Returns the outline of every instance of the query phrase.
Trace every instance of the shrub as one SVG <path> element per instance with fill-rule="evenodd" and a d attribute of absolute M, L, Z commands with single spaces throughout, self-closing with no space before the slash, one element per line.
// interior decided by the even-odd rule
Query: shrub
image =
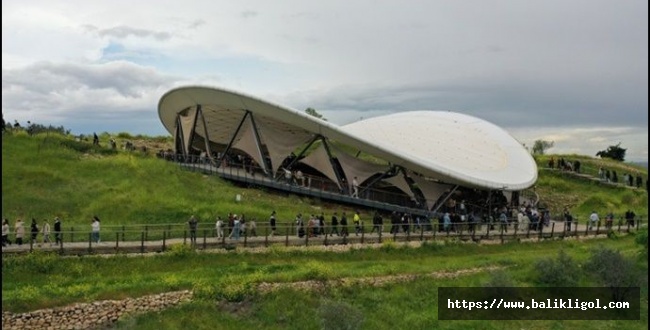
<path fill-rule="evenodd" d="M 536 277 L 538 283 L 550 286 L 567 287 L 576 286 L 580 277 L 580 269 L 574 260 L 562 250 L 560 250 L 557 259 L 550 258 L 539 260 L 534 267 Z"/>
<path fill-rule="evenodd" d="M 243 301 L 248 296 L 252 296 L 255 292 L 255 282 L 241 276 L 230 275 L 224 277 L 219 280 L 217 286 L 213 286 L 214 298 L 218 300 L 225 300 L 231 302 L 236 302 Z"/>
<path fill-rule="evenodd" d="M 190 245 L 182 244 L 174 244 L 169 246 L 169 255 L 172 256 L 176 257 L 183 258 L 196 254 L 196 252 Z"/>
<path fill-rule="evenodd" d="M 602 285 L 611 288 L 615 301 L 622 301 L 626 293 L 626 288 L 635 287 L 640 285 L 640 272 L 636 269 L 633 261 L 624 257 L 619 251 L 615 251 L 611 249 L 600 247 L 594 251 L 585 266 L 585 269 L 589 275 Z"/>
<path fill-rule="evenodd" d="M 484 287 L 514 287 L 516 286 L 513 280 L 510 275 L 506 272 L 502 270 L 499 270 L 491 273 L 489 280 L 484 284 Z"/>
<path fill-rule="evenodd" d="M 341 301 L 335 301 L 327 299 L 322 299 L 318 310 L 321 320 L 322 329 L 329 329 L 336 330 L 340 329 L 347 330 L 360 329 L 364 319 L 363 313 L 358 309 L 348 303 Z"/>

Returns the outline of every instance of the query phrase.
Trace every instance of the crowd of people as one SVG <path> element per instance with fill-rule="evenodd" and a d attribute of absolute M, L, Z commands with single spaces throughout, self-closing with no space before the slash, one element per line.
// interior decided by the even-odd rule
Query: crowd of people
<path fill-rule="evenodd" d="M 38 220 L 32 218 L 28 233 L 24 221 L 20 218 L 17 219 L 13 227 L 14 241 L 10 240 L 11 228 L 8 218 L 3 219 L 2 230 L 2 246 L 4 247 L 14 243 L 19 246 L 29 242 L 33 244 L 52 244 L 61 245 L 63 237 L 61 218 L 55 216 L 53 228 L 51 228 L 48 219 L 43 219 L 39 226 Z M 96 243 L 100 243 L 100 220 L 97 216 L 93 216 L 91 223 L 91 234 L 92 240 Z M 54 233 L 54 242 L 51 241 L 51 234 Z M 42 236 L 39 243 L 39 234 Z"/>
<path fill-rule="evenodd" d="M 623 184 L 627 186 L 639 188 L 643 187 L 643 178 L 640 173 L 632 174 L 634 173 L 623 173 L 620 177 L 616 170 L 607 169 L 601 166 L 598 170 L 598 179 L 603 182 Z M 548 167 L 552 169 L 557 169 L 567 171 L 571 171 L 577 173 L 581 173 L 581 164 L 579 160 L 572 161 L 560 158 L 557 162 L 553 156 L 548 162 Z M 646 189 L 647 187 L 647 179 L 646 181 Z"/>

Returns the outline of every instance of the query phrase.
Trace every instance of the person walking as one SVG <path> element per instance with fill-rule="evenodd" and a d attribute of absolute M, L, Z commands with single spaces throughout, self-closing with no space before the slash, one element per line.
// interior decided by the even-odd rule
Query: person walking
<path fill-rule="evenodd" d="M 224 234 L 223 228 L 224 224 L 220 216 L 217 216 L 217 220 L 215 226 L 217 238 L 223 238 Z"/>
<path fill-rule="evenodd" d="M 198 225 L 198 221 L 194 214 L 189 219 L 188 223 L 190 235 L 190 241 L 192 246 L 196 245 L 196 233 Z"/>
<path fill-rule="evenodd" d="M 360 232 L 361 234 L 362 226 L 360 215 L 358 210 L 357 209 L 353 218 L 354 223 L 355 227 L 355 236 L 359 236 L 358 235 Z"/>
<path fill-rule="evenodd" d="M 60 245 L 62 242 L 61 226 L 61 222 L 59 217 L 55 217 L 54 229 L 55 239 L 55 243 L 56 245 Z"/>
<path fill-rule="evenodd" d="M 15 224 L 15 228 L 14 233 L 15 231 L 15 238 L 16 244 L 20 246 L 23 244 L 23 240 L 25 233 L 24 223 L 23 223 L 22 219 L 18 219 Z"/>
<path fill-rule="evenodd" d="M 337 213 L 335 212 L 334 212 L 331 218 L 331 225 L 330 232 L 330 236 L 333 236 L 334 231 L 338 237 L 339 236 L 340 236 L 338 229 L 339 222 L 338 221 Z"/>
<path fill-rule="evenodd" d="M 255 218 L 252 218 L 248 223 L 247 227 L 249 231 L 250 235 L 250 237 L 257 237 L 256 230 L 256 223 Z"/>
<path fill-rule="evenodd" d="M 9 220 L 5 218 L 3 221 L 2 228 L 2 246 L 4 247 L 10 244 L 9 237 L 10 231 Z"/>
<path fill-rule="evenodd" d="M 356 198 L 360 197 L 358 196 L 359 190 L 359 185 L 357 177 L 355 176 L 353 179 L 352 183 L 353 189 L 352 197 Z"/>
<path fill-rule="evenodd" d="M 47 219 L 44 219 L 43 224 L 42 230 L 41 230 L 43 238 L 43 243 L 50 243 L 50 247 L 51 246 L 50 237 L 50 226 Z"/>
<path fill-rule="evenodd" d="M 276 211 L 274 210 L 270 216 L 269 220 L 269 224 L 271 229 L 271 232 L 269 236 L 272 237 L 275 235 L 276 231 Z"/>
<path fill-rule="evenodd" d="M 343 212 L 341 218 L 340 225 L 341 223 L 341 236 L 346 237 L 349 235 L 348 228 L 348 224 L 346 214 L 347 213 Z"/>
<path fill-rule="evenodd" d="M 31 242 L 35 243 L 36 241 L 39 230 L 37 223 L 35 218 L 32 218 L 31 229 L 30 228 L 31 234 Z"/>
<path fill-rule="evenodd" d="M 589 218 L 590 220 L 589 226 L 589 230 L 593 229 L 594 226 L 597 226 L 597 224 L 600 220 L 598 215 L 596 211 L 594 209 L 591 214 Z"/>
<path fill-rule="evenodd" d="M 95 243 L 100 243 L 100 220 L 97 216 L 93 216 L 92 222 L 91 225 L 92 238 Z"/>

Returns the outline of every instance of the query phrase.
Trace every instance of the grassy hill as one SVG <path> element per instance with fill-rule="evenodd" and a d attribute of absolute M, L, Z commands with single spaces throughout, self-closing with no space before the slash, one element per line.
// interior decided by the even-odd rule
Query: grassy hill
<path fill-rule="evenodd" d="M 113 329 L 213 329 L 217 324 L 220 329 L 334 329 L 337 324 L 356 329 L 648 329 L 647 230 L 636 233 L 581 240 L 550 240 L 537 243 L 467 244 L 456 241 L 425 242 L 416 248 L 386 240 L 380 247 L 337 246 L 288 248 L 276 245 L 260 250 L 201 252 L 180 244 L 170 246 L 170 252 L 143 257 L 118 254 L 111 258 L 90 256 L 69 258 L 37 251 L 27 255 L 3 255 L 3 311 L 23 312 L 107 299 L 114 300 L 185 289 L 193 291 L 194 300 L 162 311 L 122 317 Z M 185 222 L 192 213 L 206 220 L 231 211 L 265 219 L 271 209 L 278 210 L 280 220 L 292 219 L 296 212 L 342 210 L 340 206 L 312 199 L 239 187 L 218 178 L 181 170 L 178 166 L 141 152 L 115 151 L 55 134 L 30 136 L 20 132 L 3 136 L 2 197 L 3 217 L 50 218 L 59 214 L 68 225 L 89 224 L 90 217 L 96 214 L 109 224 Z M 612 260 L 604 269 L 616 269 L 616 279 L 630 279 L 641 288 L 640 321 L 597 320 L 522 320 L 502 321 L 478 320 L 450 321 L 438 320 L 439 287 L 509 287 L 568 286 L 567 278 L 582 287 L 608 286 L 588 268 L 599 252 Z M 540 175 L 535 189 L 545 206 L 556 210 L 570 203 L 575 213 L 586 215 L 593 208 L 600 210 L 610 206 L 614 212 L 633 207 L 638 214 L 647 214 L 647 193 L 643 190 L 601 184 L 568 173 L 544 169 L 545 157 L 539 157 Z M 150 147 L 161 142 L 142 138 L 139 142 Z M 278 290 L 264 291 L 259 288 L 277 284 Z M 641 247 L 645 249 L 644 258 L 638 258 Z M 237 194 L 243 195 L 241 203 L 234 200 Z M 626 164 L 606 163 L 613 168 Z"/>
<path fill-rule="evenodd" d="M 106 147 L 107 135 L 102 136 L 103 147 L 93 146 L 90 141 L 76 141 L 71 137 L 52 133 L 29 136 L 23 131 L 3 135 L 2 152 L 2 217 L 14 221 L 17 217 L 43 219 L 61 216 L 67 225 L 89 224 L 93 214 L 113 225 L 179 223 L 185 222 L 193 214 L 202 220 L 212 222 L 216 215 L 224 216 L 231 212 L 266 220 L 272 210 L 277 210 L 279 222 L 288 222 L 299 212 L 306 214 L 319 212 L 352 211 L 344 206 L 330 204 L 310 198 L 239 187 L 219 178 L 181 170 L 177 165 L 164 161 L 153 156 L 157 148 L 167 148 L 170 142 L 164 139 L 140 137 L 136 145 L 148 145 L 148 153 L 137 151 L 112 150 Z M 584 220 L 593 209 L 603 213 L 611 211 L 619 215 L 630 209 L 647 219 L 647 190 L 601 184 L 563 172 L 544 169 L 550 156 L 542 156 L 537 159 L 540 169 L 539 180 L 534 188 L 543 206 L 550 208 L 553 214 L 559 214 L 564 206 L 570 206 L 575 214 Z M 574 155 L 552 155 L 557 159 L 561 157 L 582 162 L 583 172 L 595 174 L 600 166 L 621 172 L 640 173 L 647 180 L 647 170 L 639 166 Z M 241 202 L 236 202 L 235 198 L 238 194 L 242 196 Z"/>

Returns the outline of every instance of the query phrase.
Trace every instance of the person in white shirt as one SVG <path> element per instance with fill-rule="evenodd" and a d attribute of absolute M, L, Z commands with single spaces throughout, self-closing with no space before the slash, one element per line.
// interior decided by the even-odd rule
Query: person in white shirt
<path fill-rule="evenodd" d="M 357 178 L 358 177 L 354 177 L 352 183 L 353 188 L 353 192 L 351 196 L 355 198 L 358 198 L 359 188 L 359 184 Z"/>
<path fill-rule="evenodd" d="M 45 219 L 41 230 L 43 238 L 43 243 L 50 243 L 50 226 L 47 219 Z"/>
<path fill-rule="evenodd" d="M 590 220 L 589 226 L 589 230 L 590 230 L 595 226 L 597 226 L 597 224 L 599 221 L 599 217 L 596 211 L 592 211 L 592 212 L 589 218 Z"/>
<path fill-rule="evenodd" d="M 223 226 L 223 222 L 220 216 L 218 216 L 217 219 L 215 226 L 216 231 L 217 235 L 218 238 L 222 238 L 224 235 Z"/>
<path fill-rule="evenodd" d="M 7 244 L 10 244 L 9 237 L 10 232 L 10 228 L 8 219 L 4 219 L 3 221 L 2 228 L 2 247 L 7 246 Z"/>
<path fill-rule="evenodd" d="M 98 217 L 94 215 L 93 220 L 93 221 L 91 225 L 92 231 L 92 235 L 93 239 L 96 243 L 100 243 L 100 221 Z"/>

